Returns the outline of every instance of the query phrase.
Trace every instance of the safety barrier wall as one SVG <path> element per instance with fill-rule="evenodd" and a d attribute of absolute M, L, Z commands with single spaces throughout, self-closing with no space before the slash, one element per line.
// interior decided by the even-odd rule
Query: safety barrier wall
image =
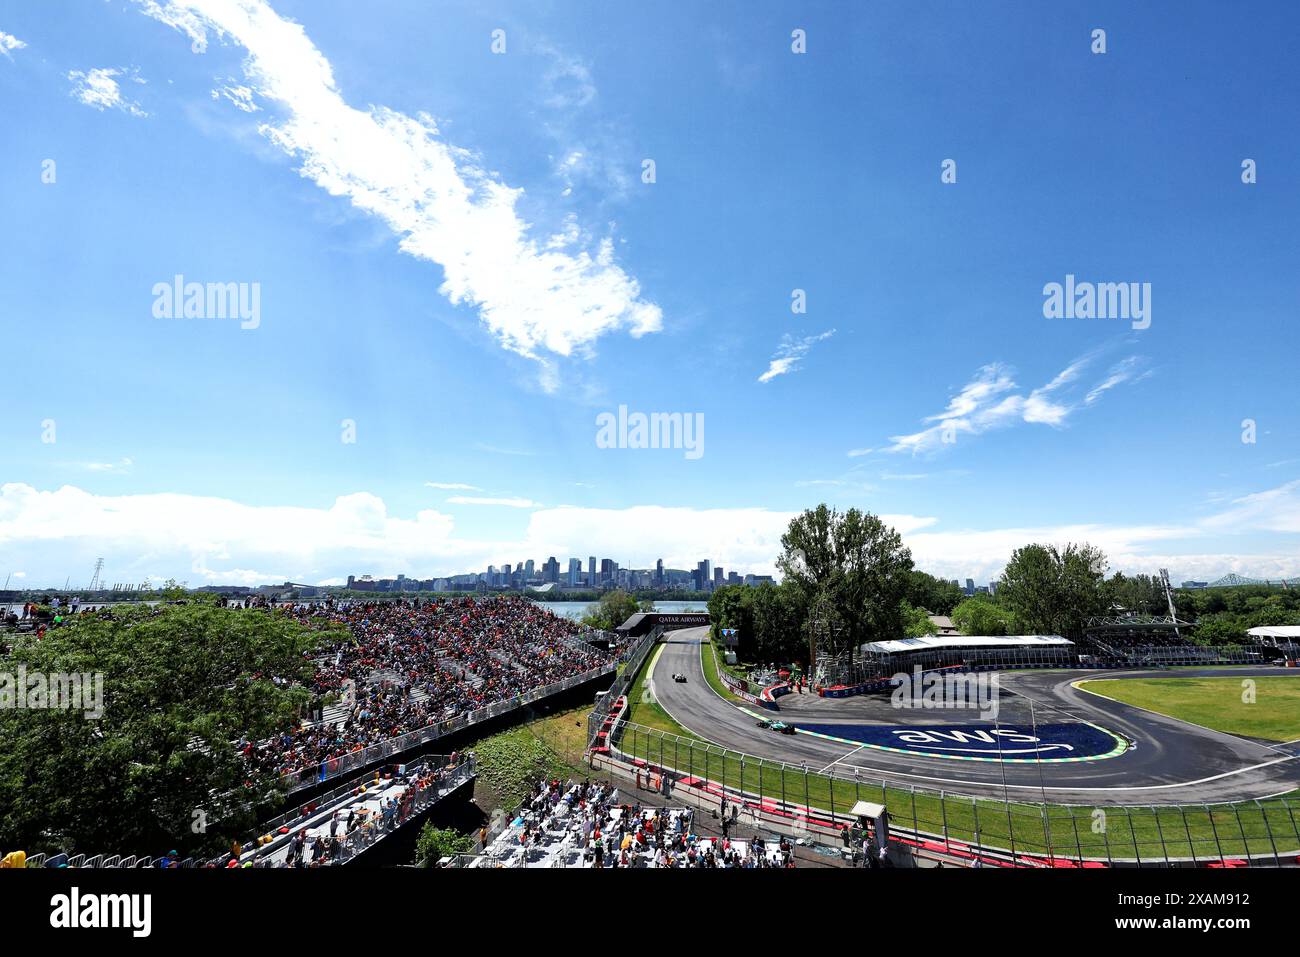
<path fill-rule="evenodd" d="M 650 651 L 664 634 L 664 628 L 658 626 L 639 639 L 616 659 L 623 667 L 608 690 L 596 699 L 594 707 L 588 718 L 588 746 L 593 743 L 613 703 L 624 696 L 636 677 Z"/>

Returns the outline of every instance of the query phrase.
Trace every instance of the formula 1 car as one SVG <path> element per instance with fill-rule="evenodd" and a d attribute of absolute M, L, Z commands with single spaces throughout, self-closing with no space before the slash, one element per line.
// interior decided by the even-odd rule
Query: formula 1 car
<path fill-rule="evenodd" d="M 778 733 L 791 735 L 795 733 L 795 728 L 781 721 L 777 720 L 760 719 L 757 723 L 758 727 L 778 732 Z"/>
<path fill-rule="evenodd" d="M 672 676 L 674 681 L 678 683 L 684 683 L 687 681 L 685 674 L 675 673 Z"/>

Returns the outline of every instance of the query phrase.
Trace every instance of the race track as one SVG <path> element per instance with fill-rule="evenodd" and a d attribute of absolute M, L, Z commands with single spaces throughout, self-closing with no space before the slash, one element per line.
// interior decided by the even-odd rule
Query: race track
<path fill-rule="evenodd" d="M 834 740 L 808 733 L 781 735 L 757 727 L 755 717 L 723 698 L 708 685 L 701 666 L 701 643 L 706 641 L 707 627 L 669 632 L 651 676 L 656 700 L 677 722 L 697 736 L 738 751 L 852 779 L 926 788 L 982 797 L 1082 805 L 1215 803 L 1270 797 L 1300 788 L 1300 764 L 1295 745 L 1270 745 L 1186 723 L 1075 689 L 1073 683 L 1093 677 L 1140 676 L 1300 676 L 1277 668 L 1227 668 L 1168 671 L 1098 672 L 1074 671 L 1002 673 L 1001 722 L 1029 728 L 1030 713 L 1038 731 L 1046 727 L 1081 730 L 1099 728 L 1114 735 L 1114 756 L 1061 759 L 1008 759 L 1005 752 L 982 751 L 995 757 L 953 759 Z M 825 700 L 811 695 L 781 697 L 779 714 L 748 705 L 748 711 L 796 725 L 834 726 L 867 737 L 898 735 L 901 724 L 912 737 L 928 738 L 927 729 L 949 733 L 964 726 L 992 727 L 973 712 L 900 711 L 889 706 L 888 695 Z M 672 681 L 673 672 L 687 675 L 684 684 Z"/>

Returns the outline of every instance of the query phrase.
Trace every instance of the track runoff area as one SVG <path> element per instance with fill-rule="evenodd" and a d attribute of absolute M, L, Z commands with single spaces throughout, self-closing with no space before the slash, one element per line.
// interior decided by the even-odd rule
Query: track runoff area
<path fill-rule="evenodd" d="M 1236 678 L 1225 692 L 1239 698 L 1244 680 L 1300 682 L 1298 670 L 1248 666 L 1123 672 L 1074 670 L 998 672 L 995 687 L 986 672 L 983 684 L 962 683 L 966 700 L 926 706 L 923 685 L 841 698 L 821 697 L 808 691 L 780 696 L 775 710 L 725 699 L 704 678 L 701 653 L 707 651 L 707 627 L 667 632 L 662 650 L 649 661 L 651 693 L 667 714 L 691 734 L 726 748 L 839 777 L 993 800 L 1070 805 L 1203 805 L 1268 799 L 1300 789 L 1300 741 L 1273 742 L 1201 726 L 1105 696 L 1109 687 L 1134 679 Z M 779 734 L 758 725 L 763 718 L 791 725 L 794 734 Z"/>

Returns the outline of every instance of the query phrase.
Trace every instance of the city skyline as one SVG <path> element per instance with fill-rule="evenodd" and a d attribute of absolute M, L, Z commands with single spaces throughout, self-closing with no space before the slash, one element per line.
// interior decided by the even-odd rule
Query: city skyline
<path fill-rule="evenodd" d="M 0 280 L 9 357 L 0 482 L 0 574 L 20 587 L 57 587 L 102 556 L 114 580 L 340 583 L 352 572 L 481 568 L 526 556 L 618 554 L 637 566 L 722 554 L 739 574 L 771 574 L 789 519 L 820 502 L 869 510 L 899 530 L 919 567 L 945 578 L 994 580 L 1014 549 L 1029 543 L 1093 542 L 1126 574 L 1168 568 L 1174 581 L 1300 577 L 1300 434 L 1292 388 L 1300 278 L 1292 257 L 1300 131 L 1285 121 L 1297 70 L 1287 42 L 1300 10 L 1239 19 L 1197 3 L 1176 19 L 1142 7 L 1104 10 L 1110 49 L 1094 53 L 1087 20 L 1036 6 L 875 11 L 859 18 L 762 2 L 735 9 L 521 8 L 498 0 L 431 5 L 202 0 L 52 2 L 9 6 L 0 17 L 0 106 L 8 120 L 0 170 L 8 229 L 0 232 Z"/>

